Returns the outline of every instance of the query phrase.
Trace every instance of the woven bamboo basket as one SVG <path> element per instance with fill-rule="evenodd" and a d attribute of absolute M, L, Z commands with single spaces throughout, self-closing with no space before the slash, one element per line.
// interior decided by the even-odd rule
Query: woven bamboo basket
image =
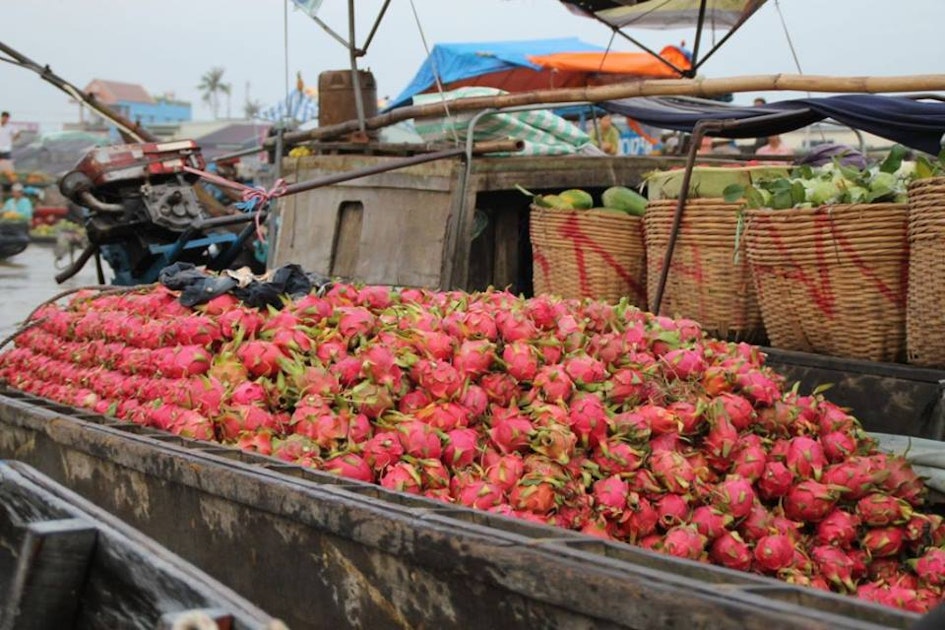
<path fill-rule="evenodd" d="M 551 294 L 566 298 L 591 298 L 612 302 L 627 298 L 631 304 L 641 308 L 646 308 L 645 275 L 646 267 L 641 218 L 612 210 L 562 210 L 533 206 L 530 213 L 530 234 L 533 256 L 533 281 L 535 294 Z"/>
<path fill-rule="evenodd" d="M 721 199 L 688 199 L 683 216 L 660 309 L 660 314 L 693 319 L 699 322 L 708 334 L 717 338 L 760 343 L 765 339 L 763 323 L 750 274 L 743 240 L 738 239 L 740 205 L 726 203 Z M 655 300 L 677 205 L 677 200 L 659 200 L 648 203 L 644 224 L 648 263 L 647 280 L 650 309 L 655 310 Z"/>
<path fill-rule="evenodd" d="M 906 312 L 907 359 L 909 363 L 926 367 L 945 367 L 945 261 L 945 176 L 915 181 L 909 187 L 909 213 L 908 236 L 910 249 L 909 278 Z"/>
<path fill-rule="evenodd" d="M 748 210 L 745 237 L 750 263 L 767 332 L 773 347 L 875 361 L 895 362 L 905 359 L 905 310 L 909 251 L 907 237 L 907 204 L 838 205 L 809 209 L 769 210 Z"/>

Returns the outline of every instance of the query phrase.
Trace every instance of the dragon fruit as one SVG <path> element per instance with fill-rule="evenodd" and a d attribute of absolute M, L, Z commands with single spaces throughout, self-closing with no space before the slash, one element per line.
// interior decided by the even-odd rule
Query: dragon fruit
<path fill-rule="evenodd" d="M 746 478 L 732 477 L 714 486 L 711 495 L 712 504 L 721 512 L 736 518 L 743 518 L 751 512 L 756 496 L 751 484 Z"/>
<path fill-rule="evenodd" d="M 879 527 L 904 523 L 908 521 L 912 514 L 912 510 L 907 501 L 880 493 L 871 493 L 858 501 L 856 505 L 857 514 L 861 517 L 862 524 L 873 527 Z"/>
<path fill-rule="evenodd" d="M 765 572 L 774 573 L 789 567 L 794 563 L 795 555 L 794 543 L 790 537 L 780 534 L 771 534 L 760 539 L 756 544 L 754 550 L 754 558 L 760 568 Z"/>
<path fill-rule="evenodd" d="M 833 509 L 837 503 L 838 493 L 823 484 L 813 480 L 809 480 L 801 482 L 792 488 L 784 498 L 784 510 L 787 517 L 795 520 L 809 522 L 818 522 L 824 519 Z"/>
<path fill-rule="evenodd" d="M 674 527 L 667 531 L 663 539 L 662 548 L 664 552 L 682 558 L 694 560 L 698 560 L 704 555 L 706 543 L 706 537 L 702 535 L 692 526 L 680 526 Z"/>
<path fill-rule="evenodd" d="M 752 567 L 752 549 L 741 538 L 736 532 L 725 531 L 713 542 L 708 555 L 712 561 L 722 566 L 736 570 L 747 571 Z"/>
<path fill-rule="evenodd" d="M 857 529 L 860 524 L 860 519 L 855 515 L 838 508 L 833 510 L 822 520 L 817 525 L 815 537 L 817 542 L 823 545 L 833 545 L 846 549 L 852 545 L 857 535 Z"/>

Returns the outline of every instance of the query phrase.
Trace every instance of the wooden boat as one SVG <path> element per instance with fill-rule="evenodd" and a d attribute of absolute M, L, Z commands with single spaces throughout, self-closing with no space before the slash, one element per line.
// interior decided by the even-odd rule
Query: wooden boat
<path fill-rule="evenodd" d="M 0 396 L 0 457 L 17 457 L 114 514 L 294 627 L 411 627 L 520 628 L 546 627 L 766 629 L 867 629 L 911 627 L 918 616 L 851 598 L 592 538 L 580 534 L 396 492 L 214 444 L 190 440 L 79 411 L 6 390 Z"/>
<path fill-rule="evenodd" d="M 127 525 L 21 462 L 0 461 L 0 594 L 0 628 L 118 628 L 199 627 L 185 622 L 216 622 L 212 627 L 275 629 L 284 626 L 229 589 Z"/>

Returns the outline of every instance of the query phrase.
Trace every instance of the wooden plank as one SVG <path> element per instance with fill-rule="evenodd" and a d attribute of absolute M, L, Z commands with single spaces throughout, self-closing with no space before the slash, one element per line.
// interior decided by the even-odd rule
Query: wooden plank
<path fill-rule="evenodd" d="M 513 210 L 496 212 L 491 219 L 495 222 L 494 243 L 495 257 L 493 283 L 497 288 L 504 288 L 509 287 L 515 292 L 519 273 L 519 263 L 520 213 Z"/>
<path fill-rule="evenodd" d="M 85 520 L 76 518 L 32 523 L 26 527 L 27 532 L 20 551 L 17 565 L 0 630 L 25 630 L 73 627 L 97 536 L 97 530 Z"/>

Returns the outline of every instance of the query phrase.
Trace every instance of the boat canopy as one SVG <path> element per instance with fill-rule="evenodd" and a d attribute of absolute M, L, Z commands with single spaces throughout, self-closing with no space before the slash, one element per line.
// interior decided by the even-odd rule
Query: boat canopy
<path fill-rule="evenodd" d="M 688 67 L 681 67 L 669 61 L 663 61 L 670 69 L 689 77 L 695 76 L 702 65 L 764 4 L 767 0 L 561 0 L 573 13 L 595 19 L 657 59 L 658 54 L 628 32 L 637 29 L 670 29 L 695 28 L 695 35 L 691 63 Z M 728 31 L 718 41 L 714 41 L 709 49 L 700 55 L 700 46 L 706 29 Z"/>
<path fill-rule="evenodd" d="M 764 0 L 561 0 L 575 13 L 594 17 L 616 28 L 628 27 L 658 29 L 675 29 L 696 26 L 703 24 L 713 29 L 732 28 L 741 24 L 766 2 Z"/>
<path fill-rule="evenodd" d="M 490 87 L 510 92 L 520 92 L 539 89 L 579 87 L 635 78 L 673 78 L 681 75 L 664 62 L 646 53 L 615 52 L 572 38 L 519 41 L 436 44 L 406 89 L 388 107 L 393 108 L 409 104 L 413 96 L 437 89 L 437 80 L 445 91 L 463 87 Z M 660 54 L 674 65 L 689 68 L 688 53 L 679 47 L 666 46 Z"/>
<path fill-rule="evenodd" d="M 760 137 L 788 132 L 829 118 L 840 123 L 933 155 L 940 153 L 945 132 L 945 102 L 937 100 L 920 100 L 904 96 L 890 96 L 867 94 L 849 94 L 836 96 L 788 100 L 771 103 L 758 107 L 734 106 L 714 101 L 689 98 L 638 98 L 610 101 L 600 105 L 607 110 L 657 128 L 691 132 L 700 121 L 709 120 L 723 121 L 736 120 L 742 122 L 738 127 L 711 134 L 730 138 Z"/>

